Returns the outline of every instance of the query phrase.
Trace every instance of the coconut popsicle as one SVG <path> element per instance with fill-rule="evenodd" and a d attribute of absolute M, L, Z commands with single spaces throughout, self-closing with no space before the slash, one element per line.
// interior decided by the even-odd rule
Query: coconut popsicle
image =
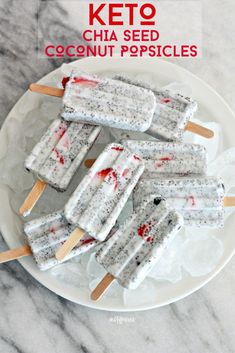
<path fill-rule="evenodd" d="M 160 195 L 168 201 L 171 206 L 183 215 L 185 225 L 191 226 L 220 228 L 224 226 L 224 206 L 226 206 L 225 202 L 230 198 L 224 198 L 225 192 L 223 183 L 221 179 L 214 177 L 203 177 L 189 177 L 158 179 L 142 179 L 138 184 L 133 193 L 133 197 L 134 207 L 138 207 L 142 203 L 144 199 L 150 197 L 148 196 Z"/>
<path fill-rule="evenodd" d="M 42 192 L 47 184 L 55 188 L 59 191 L 64 191 L 68 186 L 73 176 L 87 153 L 93 145 L 101 130 L 101 127 L 85 124 L 68 122 L 60 118 L 56 118 L 51 124 L 40 140 L 35 146 L 30 154 L 25 161 L 25 168 L 36 176 L 38 180 L 34 187 L 42 185 Z M 40 191 L 38 198 L 34 188 L 20 209 L 21 214 L 25 215 L 29 214 L 37 200 L 41 195 Z M 28 199 L 32 196 L 36 197 L 36 199 L 30 200 Z"/>
<path fill-rule="evenodd" d="M 40 270 L 44 271 L 50 269 L 56 265 L 72 258 L 85 252 L 99 244 L 99 242 L 89 236 L 85 235 L 67 257 L 60 261 L 56 260 L 55 254 L 57 250 L 67 239 L 75 227 L 67 222 L 63 211 L 61 210 L 28 222 L 24 226 L 24 231 L 27 242 L 27 245 L 24 245 L 20 248 L 10 250 L 0 254 L 0 263 L 6 262 L 11 260 L 30 255 L 33 255 L 35 261 Z"/>
<path fill-rule="evenodd" d="M 120 285 L 126 288 L 133 289 L 137 288 L 144 279 L 148 273 L 157 262 L 164 249 L 177 233 L 183 224 L 183 219 L 181 215 L 170 208 L 164 200 L 159 197 L 154 199 L 150 197 L 141 203 L 140 207 L 135 210 L 132 215 L 120 229 L 113 234 L 101 247 L 97 252 L 96 257 L 97 262 L 101 264 L 108 273 L 92 293 L 91 298 L 96 301 L 105 291 L 115 278 Z"/>
<path fill-rule="evenodd" d="M 85 233 L 100 241 L 104 241 L 114 225 L 128 198 L 144 170 L 144 164 L 139 156 L 131 152 L 125 147 L 119 144 L 112 143 L 108 145 L 100 155 L 88 173 L 78 186 L 65 206 L 65 215 L 69 223 L 76 225 L 78 227 L 67 242 L 61 248 L 56 255 L 60 260 L 76 244 L 78 239 Z"/>
<path fill-rule="evenodd" d="M 187 130 L 205 137 L 210 138 L 214 136 L 213 131 L 189 121 L 193 117 L 197 110 L 197 102 L 189 97 L 185 97 L 179 94 L 173 93 L 167 90 L 162 89 L 158 89 L 138 80 L 129 78 L 122 75 L 117 75 L 113 78 L 124 82 L 141 87 L 152 90 L 155 96 L 156 102 L 156 107 L 150 128 L 145 132 L 156 138 L 167 141 L 182 141 L 185 130 Z"/>
<path fill-rule="evenodd" d="M 152 122 L 153 115 L 155 110 L 156 102 L 155 97 L 151 90 L 108 78 L 102 78 L 92 74 L 84 73 L 74 70 L 65 86 L 65 91 L 63 97 L 63 105 L 61 114 L 64 119 L 71 121 L 77 121 L 107 126 L 122 129 L 137 131 L 144 131 L 148 130 Z"/>
<path fill-rule="evenodd" d="M 170 176 L 172 177 L 176 176 L 199 175 L 205 174 L 207 169 L 207 152 L 204 146 L 193 144 L 173 143 L 169 142 L 153 141 L 123 140 L 120 142 L 133 152 L 138 153 L 145 163 L 145 170 L 141 178 L 161 178 Z"/>

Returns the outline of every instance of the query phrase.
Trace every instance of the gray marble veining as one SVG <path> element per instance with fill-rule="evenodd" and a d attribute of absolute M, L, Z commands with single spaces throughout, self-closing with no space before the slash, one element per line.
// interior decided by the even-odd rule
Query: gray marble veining
<path fill-rule="evenodd" d="M 199 291 L 179 302 L 165 307 L 141 313 L 118 314 L 92 310 L 69 302 L 53 294 L 38 283 L 16 262 L 0 266 L 0 301 L 1 305 L 0 326 L 0 353 L 53 353 L 76 352 L 88 353 L 93 352 L 102 353 L 126 351 L 139 353 L 145 351 L 153 352 L 176 353 L 232 353 L 235 349 L 234 323 L 235 311 L 234 301 L 235 287 L 234 275 L 235 271 L 235 259 L 233 259 L 217 277 Z M 0 103 L 1 107 L 0 118 L 1 124 L 9 111 L 31 82 L 35 81 L 61 64 L 61 59 L 54 60 L 40 59 L 37 55 L 37 19 L 39 15 L 43 17 L 43 25 L 40 29 L 43 35 L 51 39 L 60 37 L 61 42 L 65 42 L 66 34 L 75 35 L 81 41 L 80 35 L 70 28 L 67 13 L 58 1 L 47 1 L 39 2 L 35 0 L 0 0 Z M 177 63 L 188 69 L 212 85 L 227 101 L 235 111 L 235 102 L 233 98 L 235 88 L 234 74 L 235 70 L 235 47 L 234 43 L 235 29 L 234 21 L 235 5 L 234 0 L 225 0 L 222 5 L 221 0 L 202 0 L 203 8 L 203 58 L 195 60 L 177 60 Z M 1 238 L 0 250 L 7 248 Z"/>

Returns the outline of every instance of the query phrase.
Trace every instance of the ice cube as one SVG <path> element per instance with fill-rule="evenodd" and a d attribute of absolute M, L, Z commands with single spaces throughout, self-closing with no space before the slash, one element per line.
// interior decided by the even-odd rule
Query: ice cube
<path fill-rule="evenodd" d="M 6 128 L 7 140 L 7 148 L 16 147 L 19 149 L 20 149 L 24 150 L 26 146 L 26 142 L 24 134 L 24 128 L 25 128 L 22 123 L 18 119 L 14 118 L 10 118 L 8 121 Z"/>
<path fill-rule="evenodd" d="M 85 272 L 83 267 L 78 263 L 74 263 L 69 261 L 62 264 L 56 266 L 48 271 L 48 273 L 55 277 L 59 280 L 67 284 L 69 284 L 78 287 L 84 287 L 88 286 L 88 279 Z"/>
<path fill-rule="evenodd" d="M 42 135 L 44 131 L 44 129 L 45 131 L 48 125 L 49 127 L 49 122 L 43 120 L 41 112 L 37 109 L 34 110 L 28 113 L 26 118 L 24 121 L 24 128 L 23 133 L 25 137 L 33 138 L 35 140 L 35 144 L 37 142 Z M 36 128 L 35 130 L 35 126 L 36 124 Z M 27 123 L 26 121 L 27 119 Z"/>
<path fill-rule="evenodd" d="M 146 278 L 140 285 L 137 289 L 133 290 L 129 289 L 124 289 L 123 294 L 124 305 L 128 307 L 139 306 L 147 304 L 155 303 L 156 302 L 157 292 L 157 287 L 155 282 L 148 278 Z"/>
<path fill-rule="evenodd" d="M 26 95 L 22 96 L 20 100 L 18 101 L 16 107 L 15 105 L 15 109 L 17 109 L 17 117 L 21 116 L 23 121 L 24 120 L 28 113 L 33 110 L 39 108 L 40 102 L 39 96 L 37 97 L 34 93 L 30 92 L 29 91 Z"/>
<path fill-rule="evenodd" d="M 159 260 L 148 275 L 150 277 L 156 280 L 164 281 L 168 281 L 172 283 L 177 283 L 182 279 L 181 262 L 181 250 L 185 240 L 182 230 L 181 234 L 178 234 L 175 238 L 163 252 Z"/>
<path fill-rule="evenodd" d="M 54 120 L 58 115 L 60 112 L 61 104 L 61 100 L 57 99 L 53 97 L 45 96 L 40 108 L 40 111 L 44 119 L 48 121 Z"/>
<path fill-rule="evenodd" d="M 219 155 L 213 162 L 208 165 L 208 174 L 211 175 L 215 175 L 222 178 L 224 182 L 226 190 L 227 191 L 232 188 L 235 187 L 235 147 L 226 150 Z"/>
<path fill-rule="evenodd" d="M 206 149 L 208 153 L 208 162 L 213 161 L 216 157 L 218 153 L 221 146 L 220 146 L 222 142 L 222 137 L 221 128 L 220 124 L 213 122 L 207 122 L 201 121 L 198 119 L 193 118 L 189 120 L 214 131 L 214 137 L 210 139 L 207 139 L 201 136 L 194 134 L 190 132 L 186 131 L 184 135 L 183 142 L 188 143 L 193 143 L 203 145 Z"/>
<path fill-rule="evenodd" d="M 82 267 L 83 265 L 84 270 L 88 269 L 87 268 L 87 265 L 89 261 L 91 255 L 94 251 L 91 250 L 81 255 L 80 259 L 82 260 L 80 260 Z"/>
<path fill-rule="evenodd" d="M 16 146 L 10 146 L 6 156 L 0 160 L 1 178 L 1 183 L 10 187 L 15 192 L 19 193 L 33 186 L 34 180 L 31 174 L 27 173 L 24 169 L 24 162 L 26 155 L 24 151 Z"/>
<path fill-rule="evenodd" d="M 196 277 L 205 275 L 209 273 L 214 270 L 217 264 L 223 253 L 224 249 L 222 241 L 216 237 L 212 235 L 210 230 L 207 234 L 203 233 L 199 234 L 190 234 L 187 240 L 184 244 L 181 251 L 182 261 L 182 265 L 185 270 L 192 276 Z"/>
<path fill-rule="evenodd" d="M 95 257 L 95 253 L 92 253 L 90 257 L 87 264 L 86 270 L 89 277 L 94 278 L 102 278 L 105 274 L 106 272 L 102 266 L 96 261 Z"/>

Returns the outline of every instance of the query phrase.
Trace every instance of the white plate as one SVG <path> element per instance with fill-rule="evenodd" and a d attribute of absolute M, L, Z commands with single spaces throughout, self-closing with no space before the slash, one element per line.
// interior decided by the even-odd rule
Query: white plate
<path fill-rule="evenodd" d="M 193 96 L 199 103 L 205 116 L 205 120 L 221 122 L 223 128 L 224 146 L 226 148 L 233 146 L 234 142 L 235 116 L 223 99 L 209 86 L 191 73 L 180 67 L 167 61 L 146 59 L 121 59 L 116 57 L 111 59 L 97 58 L 87 58 L 70 64 L 76 66 L 83 70 L 97 73 L 106 71 L 117 72 L 150 73 L 156 75 L 160 85 L 165 85 L 173 81 L 180 81 L 191 87 Z M 235 249 L 235 241 L 234 232 L 235 220 L 230 217 L 224 229 L 215 234 L 219 234 L 224 245 L 224 253 L 213 272 L 205 276 L 194 278 L 189 276 L 176 284 L 156 283 L 156 301 L 138 306 L 126 307 L 119 301 L 111 298 L 105 297 L 99 302 L 93 302 L 89 300 L 89 292 L 63 283 L 56 278 L 45 272 L 40 272 L 37 268 L 32 258 L 21 259 L 20 262 L 25 269 L 36 279 L 42 284 L 57 294 L 67 299 L 85 306 L 100 309 L 114 311 L 132 311 L 149 309 L 162 306 L 176 301 L 194 292 L 205 284 L 215 276 L 225 265 L 229 261 L 233 254 Z M 22 241 L 16 234 L 21 226 L 20 218 L 12 211 L 9 205 L 9 200 L 11 200 L 11 190 L 4 186 L 0 186 L 0 197 L 2 205 L 0 219 L 0 228 L 6 242 L 10 248 L 20 245 Z M 39 99 L 39 95 L 26 92 L 12 109 L 7 118 L 0 133 L 0 158 L 5 157 L 7 138 L 6 133 L 10 118 L 15 117 L 17 120 L 17 113 L 18 109 L 22 109 L 22 103 L 27 101 L 30 106 L 36 106 Z M 45 83 L 53 79 L 58 70 L 56 70 L 43 78 L 39 83 Z"/>

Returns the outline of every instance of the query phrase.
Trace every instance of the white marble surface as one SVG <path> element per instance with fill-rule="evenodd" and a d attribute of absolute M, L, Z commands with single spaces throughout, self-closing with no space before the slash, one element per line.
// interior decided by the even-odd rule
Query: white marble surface
<path fill-rule="evenodd" d="M 0 325 L 0 352 L 13 353 L 29 353 L 118 352 L 122 351 L 132 352 L 155 351 L 167 353 L 191 353 L 206 352 L 220 353 L 234 352 L 235 348 L 234 323 L 235 311 L 234 299 L 235 288 L 235 258 L 226 267 L 219 275 L 203 288 L 189 297 L 177 303 L 158 309 L 142 313 L 120 314 L 92 310 L 70 303 L 50 292 L 39 284 L 16 262 L 0 266 L 0 302 L 1 306 Z M 2 123 L 10 109 L 25 90 L 30 82 L 34 81 L 61 64 L 61 60 L 38 59 L 36 53 L 37 45 L 36 34 L 38 9 L 36 0 L 0 0 L 0 99 L 1 107 L 0 118 Z M 235 87 L 234 73 L 235 69 L 235 47 L 234 43 L 235 31 L 234 17 L 235 11 L 235 0 L 203 0 L 203 58 L 198 60 L 192 59 L 176 60 L 174 61 L 201 77 L 219 92 L 235 111 L 234 93 Z M 54 0 L 50 11 L 44 12 L 45 33 L 52 38 L 56 35 L 62 37 L 70 31 L 66 15 Z M 5 249 L 4 241 L 1 239 L 0 248 Z"/>

